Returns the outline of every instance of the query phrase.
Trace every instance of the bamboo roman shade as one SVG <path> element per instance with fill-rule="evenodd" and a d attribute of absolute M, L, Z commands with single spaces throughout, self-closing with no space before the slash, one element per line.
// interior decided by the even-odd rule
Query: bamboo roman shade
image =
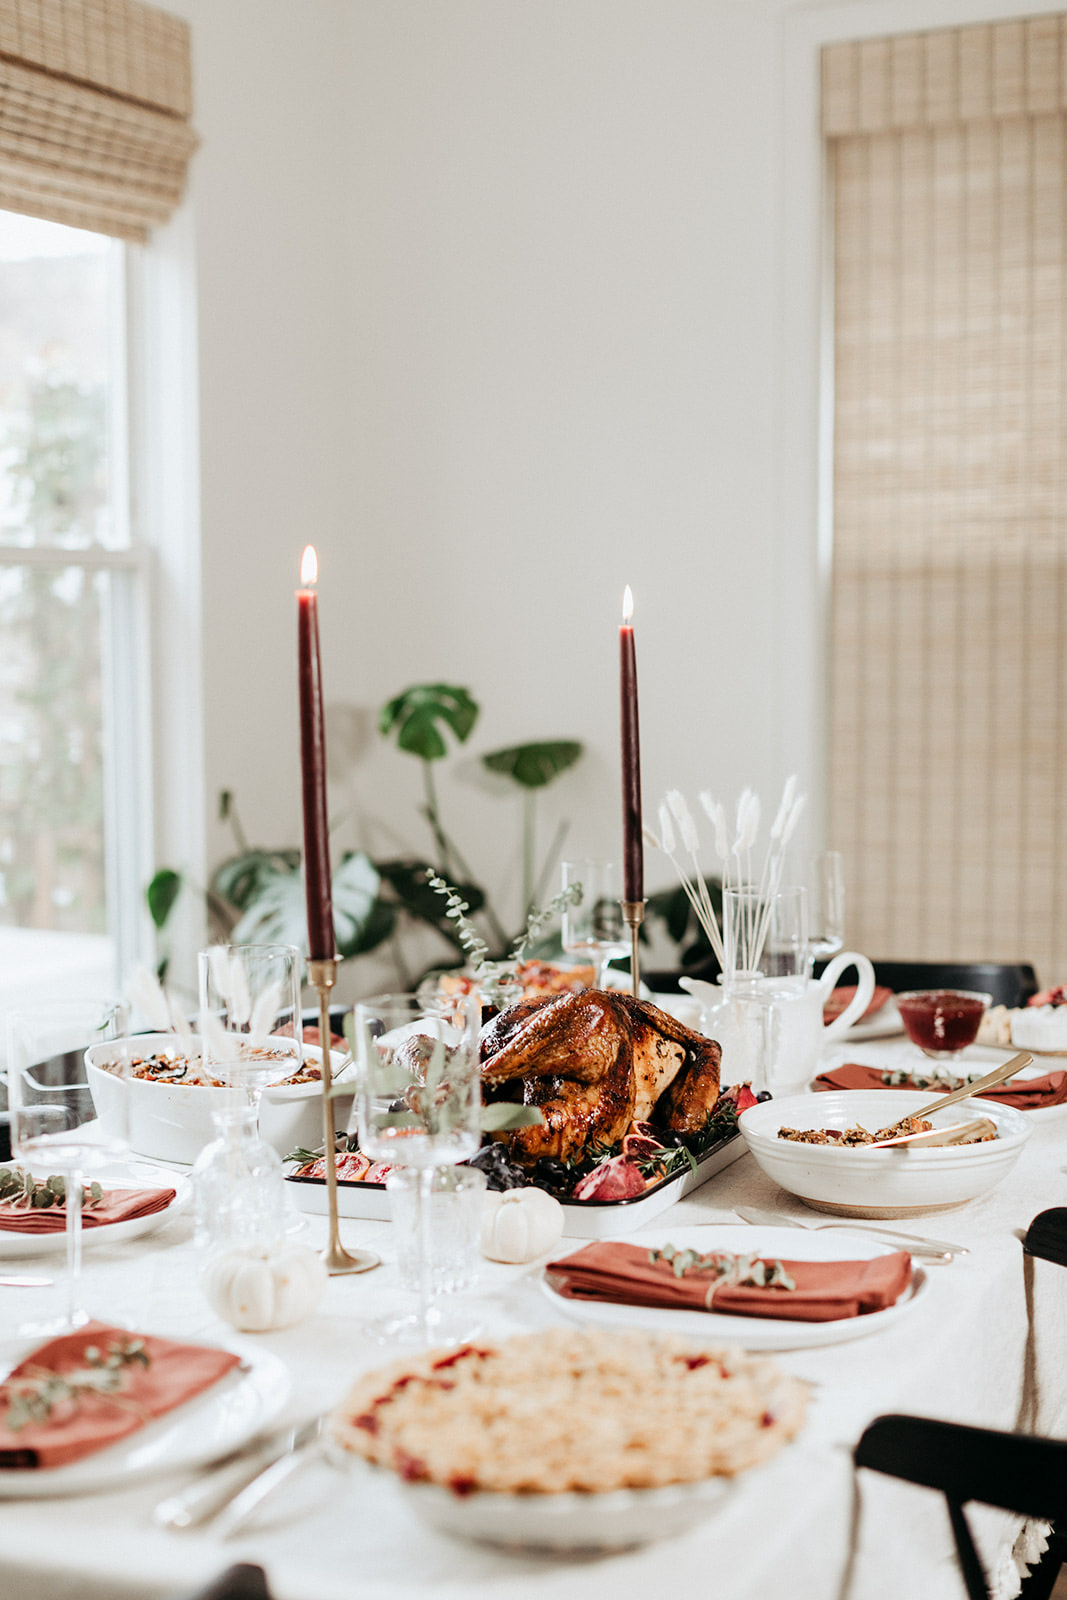
<path fill-rule="evenodd" d="M 189 159 L 198 142 L 190 126 L 191 92 L 189 28 L 185 22 L 134 0 L 0 0 L 0 207 L 141 242 L 152 225 L 166 220 L 182 198 Z"/>
<path fill-rule="evenodd" d="M 833 169 L 835 306 L 834 553 L 832 628 L 831 810 L 833 842 L 846 852 L 851 885 L 849 939 L 875 957 L 1033 960 L 1048 981 L 1067 980 L 1067 115 L 1067 18 L 1051 17 L 829 47 L 823 53 L 823 113 Z"/>

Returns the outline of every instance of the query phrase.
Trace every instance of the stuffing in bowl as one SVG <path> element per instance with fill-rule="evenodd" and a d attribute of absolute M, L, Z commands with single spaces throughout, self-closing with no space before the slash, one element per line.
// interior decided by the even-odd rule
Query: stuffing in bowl
<path fill-rule="evenodd" d="M 148 1034 L 92 1045 L 86 1052 L 87 1077 L 97 1116 L 103 1125 L 123 1123 L 118 1096 L 128 1096 L 128 1140 L 133 1152 L 153 1159 L 191 1165 L 217 1133 L 211 1117 L 233 1092 L 205 1070 L 198 1052 L 200 1040 L 183 1041 L 173 1034 Z M 260 1135 L 284 1157 L 295 1145 L 322 1141 L 321 1049 L 303 1043 L 300 1057 L 294 1055 L 292 1043 L 280 1040 L 277 1046 L 267 1046 L 267 1054 L 277 1053 L 278 1077 L 263 1092 L 260 1113 Z M 343 1051 L 331 1051 L 333 1078 L 344 1080 L 352 1061 Z M 339 1095 L 338 1119 L 347 1117 L 349 1107 Z M 121 1061 L 121 1076 L 114 1068 Z"/>
<path fill-rule="evenodd" d="M 871 1148 L 871 1134 L 922 1131 L 917 1115 L 932 1100 L 928 1090 L 859 1089 L 790 1096 L 750 1107 L 739 1118 L 739 1128 L 757 1164 L 776 1183 L 814 1209 L 867 1218 L 904 1217 L 966 1204 L 998 1183 L 1014 1166 L 1032 1129 L 1025 1113 L 978 1096 L 934 1114 L 927 1120 L 935 1128 L 953 1126 L 967 1120 L 992 1122 L 996 1136 L 960 1144 Z"/>

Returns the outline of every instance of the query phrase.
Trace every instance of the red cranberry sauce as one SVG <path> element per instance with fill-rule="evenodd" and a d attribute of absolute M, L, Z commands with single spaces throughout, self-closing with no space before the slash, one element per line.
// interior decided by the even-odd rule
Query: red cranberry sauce
<path fill-rule="evenodd" d="M 898 998 L 898 1007 L 909 1038 L 923 1050 L 946 1053 L 960 1051 L 974 1043 L 986 1006 L 983 999 L 949 991 L 932 991 L 908 999 Z"/>

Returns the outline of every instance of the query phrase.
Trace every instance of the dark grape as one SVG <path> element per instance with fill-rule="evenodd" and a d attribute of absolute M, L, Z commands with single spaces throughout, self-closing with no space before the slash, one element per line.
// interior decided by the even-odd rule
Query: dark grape
<path fill-rule="evenodd" d="M 678 1130 L 658 1130 L 656 1135 L 659 1141 L 664 1147 L 675 1148 L 685 1145 L 686 1141 L 686 1136 Z"/>
<path fill-rule="evenodd" d="M 770 1100 L 772 1096 L 770 1091 L 765 1090 L 758 1093 L 756 1096 L 757 1103 L 763 1103 Z"/>

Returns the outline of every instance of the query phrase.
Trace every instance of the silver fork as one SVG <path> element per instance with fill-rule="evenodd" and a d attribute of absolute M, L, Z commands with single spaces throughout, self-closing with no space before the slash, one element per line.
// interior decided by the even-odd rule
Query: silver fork
<path fill-rule="evenodd" d="M 834 1228 L 869 1233 L 876 1237 L 906 1245 L 912 1254 L 933 1261 L 949 1262 L 970 1252 L 968 1248 L 961 1245 L 904 1233 L 861 1220 L 814 1223 L 801 1222 L 754 1207 L 740 1206 L 734 1208 L 736 1214 L 746 1222 L 758 1226 L 793 1227 L 806 1231 L 817 1231 Z"/>

